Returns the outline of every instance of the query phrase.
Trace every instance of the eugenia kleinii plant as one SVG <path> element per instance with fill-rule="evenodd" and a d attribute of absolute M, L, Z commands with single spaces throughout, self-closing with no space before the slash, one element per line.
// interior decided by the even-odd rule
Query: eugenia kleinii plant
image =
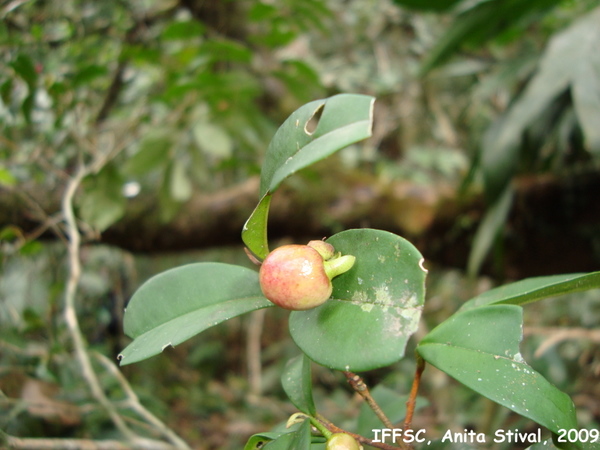
<path fill-rule="evenodd" d="M 288 361 L 280 378 L 285 392 L 298 411 L 285 426 L 251 436 L 243 450 L 314 449 L 357 449 L 364 445 L 385 449 L 425 447 L 437 440 L 447 439 L 424 430 L 411 429 L 421 375 L 429 363 L 483 396 L 539 424 L 552 439 L 539 448 L 597 449 L 598 431 L 579 430 L 573 401 L 525 362 L 519 350 L 522 333 L 522 306 L 546 297 L 600 287 L 600 272 L 533 278 L 496 288 L 466 302 L 459 310 L 424 336 L 416 346 L 414 379 L 410 393 L 398 393 L 382 385 L 369 389 L 357 373 L 388 366 L 404 358 L 406 343 L 418 327 L 424 303 L 426 271 L 421 253 L 404 238 L 383 230 L 357 229 L 342 231 L 323 241 L 314 240 L 305 245 L 285 245 L 270 252 L 267 237 L 267 221 L 271 198 L 282 181 L 299 170 L 371 135 L 374 98 L 362 95 L 344 94 L 308 103 L 293 113 L 279 128 L 267 150 L 261 174 L 259 202 L 243 228 L 241 236 L 250 258 L 262 266 L 259 271 L 222 263 L 196 263 L 168 270 L 146 281 L 131 298 L 124 316 L 124 330 L 134 340 L 118 355 L 123 366 L 157 355 L 166 347 L 179 344 L 208 328 L 245 312 L 277 306 L 290 310 L 289 331 L 301 354 Z M 318 413 L 312 395 L 311 364 L 318 364 L 343 373 L 351 387 L 366 400 L 351 430 L 341 428 Z M 317 128 L 306 126 L 317 119 Z"/>

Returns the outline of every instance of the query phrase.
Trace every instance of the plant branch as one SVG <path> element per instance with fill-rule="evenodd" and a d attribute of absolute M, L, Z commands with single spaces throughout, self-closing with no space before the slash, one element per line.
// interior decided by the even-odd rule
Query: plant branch
<path fill-rule="evenodd" d="M 94 355 L 98 360 L 118 381 L 126 396 L 126 400 L 124 406 L 129 408 L 134 411 L 148 423 L 153 426 L 156 430 L 171 442 L 176 448 L 189 450 L 190 448 L 182 439 L 165 424 L 144 407 L 128 382 L 112 361 L 102 354 L 94 352 Z"/>
<path fill-rule="evenodd" d="M 124 84 L 123 77 L 127 64 L 128 60 L 122 57 L 119 61 L 108 90 L 105 97 L 102 105 L 98 113 L 95 121 L 98 126 L 107 118 L 116 102 Z"/>
<path fill-rule="evenodd" d="M 409 397 L 406 403 L 406 415 L 404 423 L 404 430 L 410 429 L 411 427 L 413 417 L 416 404 L 416 400 L 422 374 L 425 368 L 426 364 L 424 360 L 420 356 L 417 352 L 416 355 L 416 361 L 417 365 L 416 367 L 415 374 Z"/>
<path fill-rule="evenodd" d="M 367 403 L 376 415 L 387 428 L 394 428 L 392 423 L 371 395 L 369 390 L 363 379 L 357 374 L 347 371 L 342 371 L 346 377 L 348 382 L 355 392 L 357 392 Z"/>
<path fill-rule="evenodd" d="M 98 357 L 99 361 L 117 378 L 126 393 L 129 407 L 135 411 L 169 440 L 173 445 L 141 437 L 132 431 L 118 412 L 116 406 L 108 399 L 103 390 L 99 379 L 93 368 L 84 338 L 79 325 L 76 309 L 76 300 L 82 271 L 80 255 L 81 236 L 73 208 L 74 197 L 81 183 L 86 176 L 101 169 L 108 159 L 115 155 L 117 151 L 118 146 L 109 151 L 98 153 L 93 161 L 87 166 L 80 160 L 78 169 L 68 181 L 62 200 L 62 213 L 66 227 L 65 233 L 68 239 L 67 248 L 68 252 L 69 274 L 65 291 L 65 301 L 63 315 L 73 344 L 75 355 L 80 367 L 83 377 L 93 396 L 106 412 L 117 429 L 134 447 L 147 449 L 165 449 L 169 448 L 188 449 L 190 448 L 171 430 L 142 406 L 132 389 L 113 364 L 104 357 Z M 44 443 L 40 443 L 35 448 L 66 448 L 59 444 L 53 447 L 39 447 Z M 88 448 L 119 448 L 114 446 L 105 447 L 93 446 Z M 73 448 L 84 448 L 79 445 Z"/>
<path fill-rule="evenodd" d="M 390 419 L 386 415 L 372 396 L 364 380 L 358 375 L 352 372 L 344 371 L 343 372 L 348 382 L 354 391 L 358 393 L 367 403 L 372 410 L 385 426 L 385 427 L 390 429 L 395 428 Z M 376 443 L 377 444 L 382 444 L 370 440 L 361 436 L 348 433 L 350 434 L 362 443 L 377 447 Z M 403 442 L 399 442 L 397 443 L 400 448 L 407 449 L 412 448 Z M 385 445 L 390 447 L 378 447 L 379 448 L 399 448 L 383 443 Z"/>
<path fill-rule="evenodd" d="M 4 439 L 9 448 L 14 449 L 37 450 L 85 449 L 86 450 L 131 450 L 132 446 L 116 440 L 99 440 L 59 438 L 23 438 L 6 435 Z M 173 450 L 172 446 L 163 442 L 146 439 L 138 439 L 135 448 L 147 450 Z"/>
<path fill-rule="evenodd" d="M 85 165 L 81 165 L 68 183 L 63 197 L 62 210 L 66 225 L 66 233 L 69 239 L 68 248 L 69 272 L 65 294 L 64 317 L 74 348 L 75 355 L 80 366 L 82 374 L 94 397 L 104 408 L 119 431 L 130 440 L 134 439 L 135 435 L 127 426 L 112 404 L 105 395 L 94 371 L 86 349 L 86 345 L 77 318 L 75 301 L 81 274 L 80 248 L 81 238 L 73 209 L 73 200 L 76 192 L 84 177 L 89 173 Z"/>
<path fill-rule="evenodd" d="M 574 339 L 581 339 L 588 340 L 595 343 L 600 343 L 600 330 L 575 327 L 568 328 L 562 327 L 524 327 L 523 331 L 525 336 L 532 335 L 539 335 L 546 336 L 546 338 L 535 351 L 534 357 L 539 357 L 545 353 L 550 348 L 565 340 Z"/>

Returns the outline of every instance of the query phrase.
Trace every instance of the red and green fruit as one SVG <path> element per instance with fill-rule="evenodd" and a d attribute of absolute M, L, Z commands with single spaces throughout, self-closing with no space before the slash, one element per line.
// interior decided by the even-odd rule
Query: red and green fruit
<path fill-rule="evenodd" d="M 331 281 L 334 277 L 349 270 L 355 262 L 355 257 L 350 255 L 335 255 L 334 247 L 323 241 L 312 241 L 307 245 L 285 245 L 274 250 L 266 257 L 261 266 L 259 274 L 260 286 L 265 297 L 280 307 L 290 310 L 308 310 L 320 305 L 330 298 L 333 289 Z"/>

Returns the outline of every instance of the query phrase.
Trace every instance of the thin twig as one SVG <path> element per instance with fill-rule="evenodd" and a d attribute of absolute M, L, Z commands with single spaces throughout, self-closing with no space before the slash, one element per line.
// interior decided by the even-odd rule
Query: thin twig
<path fill-rule="evenodd" d="M 95 352 L 93 354 L 106 369 L 117 379 L 127 398 L 125 404 L 126 406 L 134 411 L 155 428 L 155 431 L 157 431 L 169 440 L 176 448 L 189 450 L 190 448 L 184 441 L 165 424 L 144 407 L 140 402 L 138 397 L 128 382 L 112 361 L 102 354 Z"/>
<path fill-rule="evenodd" d="M 342 371 L 346 377 L 348 382 L 355 392 L 362 396 L 370 407 L 381 421 L 387 428 L 394 428 L 392 423 L 371 395 L 369 390 L 363 379 L 357 374 L 347 371 Z"/>
<path fill-rule="evenodd" d="M 172 446 L 163 442 L 146 439 L 138 439 L 136 445 L 131 445 L 115 440 L 64 439 L 62 438 L 23 438 L 11 436 L 6 436 L 5 441 L 9 448 L 13 449 L 36 450 L 63 450 L 67 449 L 88 450 L 129 450 L 133 449 L 154 450 L 173 450 Z"/>
<path fill-rule="evenodd" d="M 346 377 L 348 382 L 355 392 L 357 392 L 364 399 L 375 414 L 387 428 L 392 429 L 394 425 L 371 395 L 367 386 L 363 379 L 358 375 L 352 372 L 346 371 L 342 371 Z M 397 442 L 398 446 L 390 446 L 387 444 L 383 443 L 384 446 L 378 447 L 382 443 L 378 443 L 358 435 L 357 435 L 348 432 L 357 440 L 362 443 L 380 448 L 395 448 L 410 449 L 410 446 L 403 442 Z"/>
<path fill-rule="evenodd" d="M 413 381 L 409 397 L 406 403 L 406 415 L 404 423 L 404 430 L 407 430 L 411 428 L 416 402 L 418 390 L 420 383 L 421 377 L 426 365 L 425 361 L 416 353 L 416 360 L 417 364 Z"/>
<path fill-rule="evenodd" d="M 78 287 L 81 275 L 80 247 L 81 239 L 73 209 L 73 200 L 76 192 L 81 182 L 88 172 L 85 166 L 81 165 L 68 183 L 63 197 L 62 210 L 66 225 L 66 232 L 69 239 L 68 248 L 69 272 L 65 294 L 64 316 L 74 348 L 75 354 L 81 369 L 82 374 L 94 397 L 104 408 L 119 431 L 130 440 L 135 439 L 135 434 L 129 429 L 112 404 L 105 395 L 91 364 L 84 339 L 77 318 L 75 302 Z"/>
<path fill-rule="evenodd" d="M 536 358 L 540 357 L 550 348 L 565 340 L 574 339 L 579 339 L 588 340 L 596 343 L 600 343 L 600 330 L 577 327 L 565 328 L 567 327 L 524 327 L 524 335 L 540 335 L 547 336 L 546 338 L 535 351 L 534 356 Z"/>
<path fill-rule="evenodd" d="M 36 239 L 43 234 L 47 230 L 51 228 L 58 238 L 64 242 L 67 242 L 62 231 L 59 226 L 63 219 L 62 215 L 60 214 L 49 216 L 39 203 L 29 194 L 25 190 L 15 189 L 14 192 L 19 197 L 30 207 L 33 218 L 42 224 L 35 230 L 31 232 L 26 236 L 26 240 L 29 241 Z"/>
<path fill-rule="evenodd" d="M 98 156 L 88 167 L 81 163 L 75 174 L 69 180 L 62 200 L 62 211 L 66 226 L 66 234 L 68 238 L 68 247 L 69 273 L 65 293 L 64 317 L 74 347 L 74 351 L 84 378 L 91 391 L 93 396 L 105 410 L 118 430 L 127 438 L 133 448 L 164 449 L 171 448 L 190 449 L 176 434 L 144 408 L 129 385 L 110 361 L 101 357 L 98 358 L 115 376 L 118 372 L 117 377 L 128 397 L 128 405 L 175 445 L 140 437 L 129 428 L 123 418 L 119 414 L 115 406 L 107 397 L 93 368 L 86 345 L 77 317 L 75 301 L 82 270 L 80 256 L 81 238 L 73 208 L 73 200 L 76 192 L 85 176 L 98 170 L 114 154 L 114 150 Z M 59 445 L 51 448 L 69 448 Z M 91 446 L 90 448 L 107 448 L 105 447 Z"/>

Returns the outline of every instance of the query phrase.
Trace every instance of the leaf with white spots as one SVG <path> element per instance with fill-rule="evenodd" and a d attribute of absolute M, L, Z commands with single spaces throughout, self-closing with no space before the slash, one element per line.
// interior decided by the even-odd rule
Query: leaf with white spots
<path fill-rule="evenodd" d="M 540 424 L 556 434 L 559 429 L 577 428 L 574 404 L 568 396 L 556 388 L 524 361 L 520 353 L 519 346 L 522 339 L 522 308 L 514 305 L 491 305 L 457 313 L 430 332 L 418 345 L 417 352 L 426 361 L 482 395 Z"/>
<path fill-rule="evenodd" d="M 341 253 L 354 255 L 357 261 L 351 270 L 333 279 L 332 298 L 319 307 L 306 311 L 295 311 L 290 316 L 290 332 L 297 345 L 314 361 L 324 366 L 340 370 L 361 371 L 387 366 L 401 359 L 404 355 L 406 343 L 418 326 L 424 302 L 426 271 L 423 266 L 422 256 L 412 244 L 399 236 L 385 231 L 369 229 L 355 229 L 336 234 L 327 240 Z"/>

